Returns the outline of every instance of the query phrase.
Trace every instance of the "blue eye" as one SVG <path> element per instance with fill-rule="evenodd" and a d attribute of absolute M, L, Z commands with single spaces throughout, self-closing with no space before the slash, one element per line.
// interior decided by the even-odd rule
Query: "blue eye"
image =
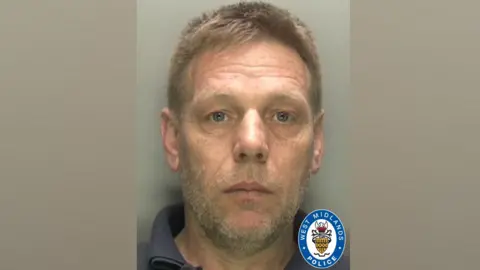
<path fill-rule="evenodd" d="M 214 121 L 215 122 L 219 122 L 226 121 L 227 117 L 225 113 L 221 112 L 214 112 L 210 114 L 210 120 Z"/>
<path fill-rule="evenodd" d="M 277 112 L 275 115 L 276 120 L 280 122 L 286 122 L 291 121 L 292 116 L 287 112 Z"/>

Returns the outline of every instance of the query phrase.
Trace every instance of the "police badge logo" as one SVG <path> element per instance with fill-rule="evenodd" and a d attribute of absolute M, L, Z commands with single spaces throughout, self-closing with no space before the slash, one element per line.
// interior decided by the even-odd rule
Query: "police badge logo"
<path fill-rule="evenodd" d="M 339 261 L 343 254 L 345 246 L 346 238 L 344 227 L 340 219 L 331 211 L 323 209 L 316 210 L 307 215 L 300 226 L 298 234 L 298 243 L 301 254 L 307 263 L 316 268 L 321 269 L 325 269 L 333 266 Z"/>

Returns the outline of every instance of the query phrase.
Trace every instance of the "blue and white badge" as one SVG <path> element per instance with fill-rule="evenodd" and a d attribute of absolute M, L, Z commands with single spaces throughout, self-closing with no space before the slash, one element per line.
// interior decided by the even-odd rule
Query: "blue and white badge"
<path fill-rule="evenodd" d="M 321 269 L 325 269 L 333 266 L 339 261 L 343 254 L 345 247 L 346 239 L 346 235 L 344 227 L 340 219 L 331 211 L 324 209 L 316 210 L 307 215 L 300 226 L 298 234 L 298 244 L 300 252 L 307 263 L 316 268 Z"/>

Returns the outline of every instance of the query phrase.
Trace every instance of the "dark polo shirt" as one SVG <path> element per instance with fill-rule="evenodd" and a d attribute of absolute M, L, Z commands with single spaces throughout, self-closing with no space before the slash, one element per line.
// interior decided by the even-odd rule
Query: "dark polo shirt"
<path fill-rule="evenodd" d="M 184 227 L 184 213 L 183 204 L 178 204 L 167 207 L 159 212 L 154 221 L 150 242 L 148 243 L 139 243 L 137 250 L 137 270 L 201 270 L 201 267 L 195 267 L 187 264 L 177 248 L 174 239 Z M 292 258 L 284 270 L 307 270 L 316 269 L 305 262 L 301 254 L 297 251 Z M 336 270 L 350 270 L 349 258 L 344 254 L 340 260 L 333 266 L 327 269 Z M 295 235 L 294 239 L 297 239 L 298 228 L 306 215 L 300 211 L 295 218 Z"/>

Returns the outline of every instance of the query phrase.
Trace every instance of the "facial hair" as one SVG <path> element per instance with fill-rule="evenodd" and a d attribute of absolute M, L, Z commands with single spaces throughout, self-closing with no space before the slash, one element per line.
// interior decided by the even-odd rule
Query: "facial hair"
<path fill-rule="evenodd" d="M 298 184 L 295 189 L 288 192 L 290 198 L 278 203 L 282 204 L 279 212 L 272 212 L 270 217 L 264 219 L 259 227 L 248 229 L 239 229 L 225 220 L 226 215 L 218 205 L 217 201 L 209 195 L 211 190 L 219 190 L 218 186 L 229 186 L 248 179 L 253 179 L 258 183 L 273 189 L 281 190 L 277 185 L 291 179 L 278 179 L 274 180 L 268 177 L 267 170 L 260 165 L 252 164 L 239 165 L 232 171 L 227 173 L 223 172 L 216 174 L 211 182 L 205 178 L 205 170 L 201 163 L 185 150 L 181 155 L 183 165 L 180 169 L 180 174 L 184 201 L 207 238 L 218 248 L 239 256 L 248 257 L 271 246 L 282 234 L 287 233 L 285 229 L 290 227 L 303 199 L 310 177 L 309 168 L 301 168 L 295 180 Z M 245 203 L 240 206 L 245 210 L 256 211 L 257 204 L 252 203 Z"/>

